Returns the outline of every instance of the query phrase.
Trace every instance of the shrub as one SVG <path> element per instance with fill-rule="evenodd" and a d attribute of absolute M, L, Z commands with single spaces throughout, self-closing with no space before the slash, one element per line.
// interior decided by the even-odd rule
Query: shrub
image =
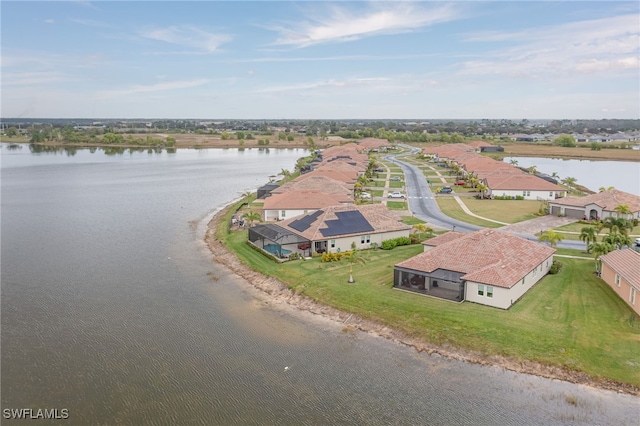
<path fill-rule="evenodd" d="M 554 260 L 549 270 L 549 274 L 553 275 L 558 273 L 562 266 L 563 265 L 559 262 Z"/>
<path fill-rule="evenodd" d="M 409 245 L 412 243 L 410 238 L 408 237 L 398 237 L 398 238 L 382 241 L 381 246 L 382 250 L 390 250 L 396 247 L 396 246 Z"/>
<path fill-rule="evenodd" d="M 350 256 L 351 252 L 338 252 L 334 253 L 328 252 L 326 252 L 322 254 L 321 259 L 322 262 L 329 262 L 340 261 L 342 258 Z"/>

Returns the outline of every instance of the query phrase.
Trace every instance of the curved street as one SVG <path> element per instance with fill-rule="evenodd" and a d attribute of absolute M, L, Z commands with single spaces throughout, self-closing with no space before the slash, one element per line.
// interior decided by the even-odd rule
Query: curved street
<path fill-rule="evenodd" d="M 403 156 L 417 154 L 421 149 L 405 145 L 400 145 L 411 151 L 397 155 L 385 156 L 384 159 L 398 165 L 402 170 L 405 176 L 405 182 L 407 199 L 410 211 L 413 215 L 422 220 L 431 224 L 441 227 L 462 232 L 472 232 L 483 228 L 479 226 L 463 222 L 449 217 L 442 213 L 439 208 L 434 195 L 428 185 L 425 177 L 421 170 L 415 166 L 403 161 L 398 158 Z M 570 249 L 585 250 L 586 246 L 582 241 L 568 240 L 563 240 L 556 247 Z M 537 237 L 533 235 L 516 233 L 516 235 L 529 240 L 537 241 Z"/>

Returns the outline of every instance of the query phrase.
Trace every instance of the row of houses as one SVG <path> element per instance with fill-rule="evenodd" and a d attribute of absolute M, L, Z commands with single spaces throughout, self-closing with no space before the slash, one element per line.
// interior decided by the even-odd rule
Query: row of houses
<path fill-rule="evenodd" d="M 554 200 L 566 196 L 567 190 L 559 185 L 552 179 L 526 173 L 518 167 L 479 154 L 485 142 L 479 142 L 470 144 L 451 144 L 434 147 L 424 148 L 423 153 L 432 157 L 437 161 L 446 163 L 451 166 L 457 165 L 465 175 L 474 177 L 487 188 L 486 195 L 490 197 L 521 197 L 527 200 Z"/>
<path fill-rule="evenodd" d="M 321 253 L 368 249 L 382 245 L 383 241 L 400 237 L 409 237 L 413 227 L 405 224 L 383 204 L 356 205 L 353 198 L 353 188 L 356 179 L 370 167 L 366 151 L 372 149 L 383 149 L 373 140 L 365 140 L 358 144 L 350 144 L 325 149 L 307 172 L 290 182 L 264 192 L 265 222 L 249 228 L 249 242 L 277 258 L 306 257 Z M 498 230 L 481 230 L 468 234 L 449 232 L 426 241 L 423 253 L 394 265 L 393 280 L 395 289 L 412 292 L 455 302 L 469 301 L 507 310 L 547 273 L 553 262 L 554 249 Z"/>
<path fill-rule="evenodd" d="M 632 142 L 640 140 L 640 132 L 627 133 L 619 132 L 617 133 L 608 135 L 596 134 L 584 134 L 574 133 L 570 135 L 578 142 L 616 142 L 620 143 L 625 142 Z M 518 134 L 513 134 L 508 136 L 509 139 L 519 142 L 528 142 L 551 141 L 562 135 L 558 134 L 543 134 L 539 133 L 527 134 L 522 133 Z"/>

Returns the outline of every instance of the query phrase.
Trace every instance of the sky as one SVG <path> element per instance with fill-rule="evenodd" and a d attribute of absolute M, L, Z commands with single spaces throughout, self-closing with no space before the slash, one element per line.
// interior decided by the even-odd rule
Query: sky
<path fill-rule="evenodd" d="M 605 1 L 400 2 L 334 1 L 215 1 L 171 2 L 159 1 L 38 2 L 0 1 L 1 26 L 0 85 L 0 116 L 7 118 L 147 118 L 248 119 L 569 119 L 640 118 L 640 2 Z"/>

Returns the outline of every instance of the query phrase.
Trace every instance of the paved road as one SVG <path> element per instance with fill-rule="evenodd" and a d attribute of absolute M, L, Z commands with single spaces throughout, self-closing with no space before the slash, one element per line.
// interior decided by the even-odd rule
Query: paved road
<path fill-rule="evenodd" d="M 413 215 L 422 220 L 441 227 L 451 229 L 462 232 L 471 232 L 484 228 L 470 224 L 448 217 L 441 212 L 435 200 L 435 198 L 427 183 L 424 175 L 421 170 L 414 166 L 401 160 L 401 156 L 411 155 L 420 151 L 420 149 L 404 145 L 402 146 L 412 151 L 394 156 L 385 156 L 385 159 L 398 165 L 403 171 L 405 175 L 406 188 L 406 192 L 408 199 L 409 209 Z M 583 250 L 586 248 L 584 243 L 580 241 L 566 240 L 559 243 L 557 247 Z M 537 241 L 537 237 L 526 234 L 514 233 L 517 235 L 528 240 Z"/>

